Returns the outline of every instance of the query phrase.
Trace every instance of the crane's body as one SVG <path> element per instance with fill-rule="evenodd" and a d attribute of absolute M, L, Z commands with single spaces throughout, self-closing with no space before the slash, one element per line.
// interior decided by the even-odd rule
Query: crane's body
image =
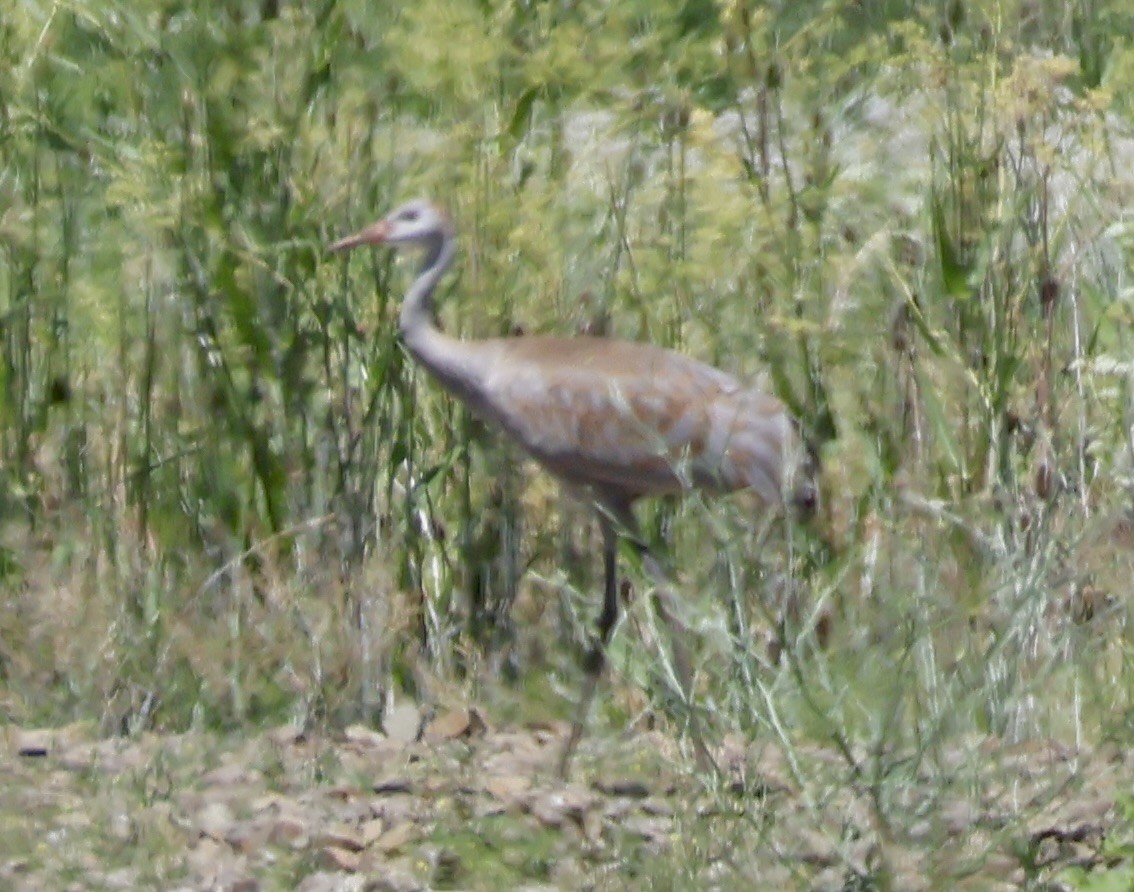
<path fill-rule="evenodd" d="M 680 493 L 695 488 L 714 492 L 751 490 L 769 505 L 813 500 L 807 459 L 789 414 L 778 400 L 715 368 L 678 353 L 651 345 L 594 337 L 518 337 L 465 341 L 447 336 L 434 325 L 431 295 L 455 254 L 455 236 L 447 215 L 422 199 L 400 207 L 383 220 L 331 246 L 336 252 L 365 244 L 416 244 L 425 248 L 421 269 L 403 304 L 400 325 L 407 349 L 443 386 L 488 421 L 502 429 L 545 468 L 568 483 L 588 490 L 599 507 L 604 536 L 605 598 L 599 625 L 600 639 L 587 664 L 588 684 L 560 766 L 565 774 L 603 664 L 605 648 L 617 616 L 615 552 L 618 533 L 629 536 L 656 569 L 635 522 L 631 505 L 640 497 Z M 679 633 L 673 641 L 678 676 L 690 675 Z M 688 696 L 691 678 L 679 678 Z"/>
<path fill-rule="evenodd" d="M 782 455 L 794 436 L 790 421 L 776 400 L 756 390 L 747 389 L 729 375 L 668 350 L 642 344 L 594 338 L 523 337 L 466 342 L 446 338 L 443 360 L 429 364 L 430 353 L 414 353 L 451 391 L 465 399 L 479 415 L 502 428 L 544 467 L 570 483 L 620 493 L 628 499 L 679 493 L 694 487 L 711 491 L 755 490 L 767 503 L 780 500 Z"/>

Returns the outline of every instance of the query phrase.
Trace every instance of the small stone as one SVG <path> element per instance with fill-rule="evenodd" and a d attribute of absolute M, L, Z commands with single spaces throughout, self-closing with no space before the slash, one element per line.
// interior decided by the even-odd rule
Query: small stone
<path fill-rule="evenodd" d="M 497 799 L 507 803 L 513 803 L 520 799 L 524 793 L 530 789 L 531 781 L 527 776 L 514 775 L 502 775 L 489 778 L 484 785 L 485 792 Z"/>
<path fill-rule="evenodd" d="M 292 724 L 288 724 L 269 730 L 266 735 L 269 742 L 279 747 L 287 747 L 306 741 L 306 733 L 300 728 Z"/>
<path fill-rule="evenodd" d="M 138 870 L 134 868 L 122 868 L 105 873 L 100 879 L 100 887 L 109 890 L 124 890 L 124 892 L 130 892 L 138 887 Z"/>
<path fill-rule="evenodd" d="M 309 874 L 295 888 L 297 892 L 360 892 L 370 887 L 364 876 L 336 870 L 320 870 Z"/>
<path fill-rule="evenodd" d="M 399 865 L 387 865 L 380 875 L 369 880 L 366 886 L 366 892 L 422 892 L 427 888 L 425 884 L 418 880 L 410 870 Z"/>
<path fill-rule="evenodd" d="M 394 706 L 385 718 L 384 725 L 386 733 L 391 740 L 404 744 L 412 743 L 417 739 L 421 723 L 421 714 L 417 707 L 411 703 L 403 702 Z"/>
<path fill-rule="evenodd" d="M 649 798 L 642 802 L 641 808 L 644 814 L 662 817 L 672 817 L 675 812 L 671 803 L 663 799 L 655 798 Z"/>
<path fill-rule="evenodd" d="M 568 819 L 581 826 L 586 813 L 594 805 L 594 797 L 576 787 L 569 787 L 532 797 L 530 804 L 530 813 L 545 826 L 555 828 L 561 827 Z"/>
<path fill-rule="evenodd" d="M 203 787 L 221 787 L 228 788 L 245 785 L 259 780 L 261 776 L 257 771 L 248 769 L 238 763 L 234 763 L 219 767 L 205 774 L 201 780 Z"/>
<path fill-rule="evenodd" d="M 377 748 L 387 741 L 386 735 L 381 732 L 360 724 L 355 724 L 347 727 L 344 732 L 344 742 L 361 749 Z"/>
<path fill-rule="evenodd" d="M 595 781 L 594 788 L 609 796 L 617 796 L 639 799 L 643 799 L 650 795 L 650 790 L 644 782 L 633 779 L 619 779 L 610 781 Z"/>
<path fill-rule="evenodd" d="M 215 840 L 223 840 L 232 826 L 235 820 L 231 810 L 224 802 L 213 802 L 204 806 L 196 815 L 196 827 L 202 835 Z"/>
<path fill-rule="evenodd" d="M 369 847 L 377 841 L 387 829 L 387 825 L 385 821 L 379 818 L 374 818 L 365 821 L 360 825 L 359 832 L 359 838 L 363 848 Z"/>
<path fill-rule="evenodd" d="M 269 834 L 270 841 L 278 845 L 284 845 L 294 850 L 306 848 L 309 840 L 307 824 L 300 818 L 293 815 L 282 815 L 273 822 Z"/>
<path fill-rule="evenodd" d="M 411 794 L 413 789 L 412 783 L 409 779 L 402 777 L 393 777 L 377 782 L 372 788 L 374 793 L 380 795 Z"/>
<path fill-rule="evenodd" d="M 45 757 L 52 751 L 54 743 L 52 732 L 47 729 L 32 729 L 26 730 L 20 729 L 12 733 L 12 742 L 18 756 L 28 758 L 40 758 Z"/>
<path fill-rule="evenodd" d="M 271 820 L 266 816 L 260 816 L 250 821 L 241 821 L 234 824 L 225 835 L 225 840 L 235 851 L 246 854 L 252 854 L 262 851 L 270 838 L 272 826 Z"/>
<path fill-rule="evenodd" d="M 206 837 L 201 839 L 190 850 L 187 857 L 188 864 L 194 873 L 209 885 L 219 884 L 220 878 L 229 874 L 233 867 L 233 858 L 227 846 L 214 839 Z"/>
<path fill-rule="evenodd" d="M 135 835 L 136 831 L 134 823 L 130 816 L 124 812 L 116 812 L 109 817 L 109 830 L 112 837 L 121 842 L 129 842 Z"/>
<path fill-rule="evenodd" d="M 294 806 L 294 803 L 290 800 L 278 793 L 271 792 L 256 797 L 252 799 L 249 805 L 250 813 L 257 814 L 268 811 L 280 812 L 288 809 L 288 806 Z"/>

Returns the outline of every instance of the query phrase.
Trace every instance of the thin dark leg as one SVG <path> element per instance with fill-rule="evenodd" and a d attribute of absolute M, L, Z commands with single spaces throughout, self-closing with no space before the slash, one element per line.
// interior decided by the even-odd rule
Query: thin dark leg
<path fill-rule="evenodd" d="M 618 616 L 618 600 L 616 559 L 617 555 L 617 534 L 609 517 L 600 512 L 600 522 L 603 538 L 604 574 L 604 592 L 603 609 L 598 621 L 598 635 L 584 661 L 585 680 L 570 734 L 562 752 L 558 768 L 559 777 L 566 780 L 571 758 L 583 732 L 588 714 L 605 664 L 606 649 Z"/>
<path fill-rule="evenodd" d="M 674 671 L 680 690 L 680 695 L 688 711 L 689 727 L 693 740 L 698 767 L 704 771 L 715 770 L 717 766 L 704 740 L 693 699 L 694 692 L 692 664 L 685 641 L 692 633 L 680 618 L 676 605 L 676 599 L 667 577 L 657 560 L 646 546 L 638 543 L 644 567 L 655 583 L 654 606 L 666 627 L 671 643 Z"/>

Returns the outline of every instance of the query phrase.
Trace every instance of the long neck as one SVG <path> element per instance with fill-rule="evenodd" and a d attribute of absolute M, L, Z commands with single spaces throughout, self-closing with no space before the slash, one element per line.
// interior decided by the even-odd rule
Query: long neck
<path fill-rule="evenodd" d="M 400 318 L 400 330 L 404 343 L 413 357 L 426 368 L 449 390 L 467 399 L 477 400 L 476 381 L 479 376 L 477 342 L 467 343 L 446 335 L 434 325 L 432 295 L 438 283 L 452 262 L 456 248 L 455 239 L 448 233 L 437 237 L 426 244 L 426 251 L 417 276 L 404 298 Z"/>
<path fill-rule="evenodd" d="M 400 318 L 400 330 L 408 345 L 412 347 L 415 340 L 428 331 L 436 331 L 433 320 L 433 293 L 438 283 L 450 265 L 455 254 L 455 241 L 451 235 L 440 234 L 426 244 L 426 249 L 417 277 L 404 298 Z"/>

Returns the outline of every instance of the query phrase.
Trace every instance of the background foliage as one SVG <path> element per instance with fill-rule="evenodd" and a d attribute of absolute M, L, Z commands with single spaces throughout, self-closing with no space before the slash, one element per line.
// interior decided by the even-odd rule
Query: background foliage
<path fill-rule="evenodd" d="M 565 716 L 594 602 L 596 543 L 587 516 L 409 364 L 393 324 L 405 273 L 382 253 L 333 259 L 323 245 L 409 195 L 430 194 L 452 208 L 463 238 L 459 269 L 444 288 L 443 326 L 464 336 L 585 330 L 664 343 L 769 385 L 800 417 L 824 454 L 824 511 L 815 531 L 783 534 L 742 501 L 650 507 L 648 528 L 671 539 L 670 558 L 700 638 L 704 705 L 719 728 L 832 744 L 856 771 L 894 778 L 970 734 L 1096 744 L 1130 737 L 1131 644 L 1126 597 L 1131 571 L 1130 173 L 1134 14 L 1119 0 L 1016 2 L 570 2 L 439 0 L 405 6 L 348 0 L 171 3 L 19 2 L 0 22 L 0 704 L 10 723 L 96 720 L 104 732 L 381 718 L 390 697 L 474 696 L 495 702 L 498 717 Z M 619 636 L 613 716 L 637 710 L 630 691 L 658 668 L 638 635 Z M 787 600 L 795 605 L 776 662 L 759 642 L 774 633 Z"/>

